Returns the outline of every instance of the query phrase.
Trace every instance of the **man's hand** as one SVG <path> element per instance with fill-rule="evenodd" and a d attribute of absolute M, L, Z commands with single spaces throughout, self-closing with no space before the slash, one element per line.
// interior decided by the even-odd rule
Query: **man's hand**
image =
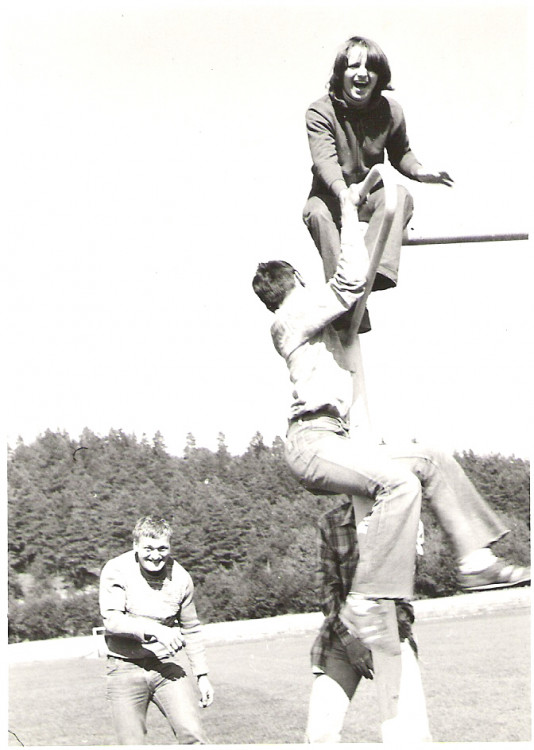
<path fill-rule="evenodd" d="M 200 706 L 204 708 L 208 707 L 213 701 L 214 694 L 214 690 L 209 680 L 207 675 L 199 675 L 197 679 L 198 686 L 201 696 L 199 703 Z"/>
<path fill-rule="evenodd" d="M 371 652 L 360 639 L 352 637 L 349 644 L 345 644 L 345 648 L 350 664 L 358 670 L 362 676 L 368 679 L 373 679 L 373 661 Z"/>
<path fill-rule="evenodd" d="M 345 188 L 340 191 L 339 196 L 340 203 L 342 208 L 347 203 L 353 207 L 357 207 L 364 201 L 360 193 L 360 185 L 355 183 L 354 183 L 349 186 Z"/>
<path fill-rule="evenodd" d="M 182 636 L 180 628 L 176 627 L 171 627 L 161 624 L 154 628 L 153 635 L 159 643 L 160 642 L 172 656 L 185 646 L 185 641 Z"/>
<path fill-rule="evenodd" d="M 387 631 L 381 606 L 375 600 L 367 599 L 361 595 L 349 594 L 339 614 L 340 619 L 352 636 L 361 640 L 369 647 L 385 635 Z"/>
<path fill-rule="evenodd" d="M 400 655 L 400 647 L 398 626 L 395 618 L 390 617 L 395 613 L 386 602 L 382 603 L 355 592 L 350 592 L 339 614 L 340 619 L 352 635 L 362 640 L 364 644 L 373 650 L 379 650 L 390 655 Z"/>
<path fill-rule="evenodd" d="M 387 622 L 387 611 L 375 599 L 368 599 L 360 594 L 351 593 L 347 597 L 338 617 L 352 636 L 359 639 L 370 648 L 374 647 L 394 654 L 394 644 L 392 644 Z"/>
<path fill-rule="evenodd" d="M 419 167 L 416 173 L 417 180 L 424 183 L 442 184 L 451 187 L 454 183 L 454 181 L 447 171 L 429 170 L 424 167 Z"/>
<path fill-rule="evenodd" d="M 345 189 L 340 195 L 341 223 L 341 242 L 348 240 L 352 244 L 358 239 L 360 244 L 364 246 L 361 236 L 357 206 L 351 195 L 351 189 L 358 186 L 351 185 L 350 188 Z"/>

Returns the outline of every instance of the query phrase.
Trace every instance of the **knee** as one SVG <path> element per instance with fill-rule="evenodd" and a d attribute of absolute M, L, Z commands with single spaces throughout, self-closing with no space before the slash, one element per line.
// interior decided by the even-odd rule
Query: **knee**
<path fill-rule="evenodd" d="M 397 202 L 395 212 L 397 216 L 402 216 L 405 223 L 413 216 L 414 202 L 411 194 L 405 186 L 401 185 L 397 185 Z M 365 203 L 361 212 L 363 217 L 367 220 L 367 211 L 381 215 L 385 208 L 386 202 L 386 195 L 384 187 L 369 195 L 369 205 L 366 212 L 366 205 Z"/>
<path fill-rule="evenodd" d="M 402 185 L 397 185 L 397 199 L 399 204 L 402 202 L 406 202 L 413 207 L 413 199 L 411 194 L 407 188 Z"/>
<path fill-rule="evenodd" d="M 457 476 L 458 472 L 461 468 L 455 459 L 451 454 L 440 449 L 430 448 L 426 448 L 422 454 L 423 462 L 418 473 L 425 489 L 426 494 L 432 491 L 432 487 L 444 477 L 452 477 Z"/>
<path fill-rule="evenodd" d="M 314 195 L 313 197 L 309 198 L 304 207 L 302 217 L 305 224 L 309 227 L 327 222 L 334 223 L 334 219 L 330 210 L 324 201 Z"/>
<path fill-rule="evenodd" d="M 405 222 L 409 221 L 413 215 L 414 205 L 413 197 L 412 196 L 408 189 L 401 185 L 397 185 L 397 203 L 398 209 L 402 210 Z"/>
<path fill-rule="evenodd" d="M 412 510 L 420 509 L 423 492 L 422 486 L 418 477 L 408 469 L 398 471 L 394 474 L 391 474 L 386 480 L 382 482 L 382 489 L 375 495 L 375 507 L 386 502 L 392 513 L 407 513 Z"/>
<path fill-rule="evenodd" d="M 422 490 L 420 481 L 416 475 L 410 471 L 406 470 L 393 475 L 384 483 L 383 490 L 385 495 L 390 499 L 394 497 L 400 497 L 411 502 L 419 502 L 421 498 L 421 494 Z M 381 499 L 378 494 L 377 500 Z"/>
<path fill-rule="evenodd" d="M 452 455 L 440 449 L 430 447 L 426 447 L 424 451 L 424 456 L 430 464 L 438 468 L 446 467 L 456 463 L 456 462 Z"/>

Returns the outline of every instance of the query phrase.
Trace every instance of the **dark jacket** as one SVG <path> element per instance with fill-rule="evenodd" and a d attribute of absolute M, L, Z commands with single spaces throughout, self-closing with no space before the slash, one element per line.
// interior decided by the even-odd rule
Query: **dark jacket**
<path fill-rule="evenodd" d="M 420 164 L 411 150 L 406 130 L 405 118 L 401 107 L 397 102 L 382 95 L 366 109 L 360 110 L 346 105 L 325 95 L 309 106 L 306 115 L 307 132 L 313 163 L 313 181 L 311 195 L 318 195 L 331 192 L 332 184 L 337 180 L 344 180 L 347 185 L 362 182 L 372 166 L 384 163 L 385 152 L 394 167 L 405 176 L 414 179 L 417 168 Z"/>

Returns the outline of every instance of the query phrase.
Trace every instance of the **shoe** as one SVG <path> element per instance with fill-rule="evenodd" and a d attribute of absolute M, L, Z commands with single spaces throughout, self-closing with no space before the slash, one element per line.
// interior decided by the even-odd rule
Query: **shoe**
<path fill-rule="evenodd" d="M 510 587 L 530 583 L 531 578 L 530 571 L 530 567 L 524 567 L 513 565 L 502 559 L 498 559 L 487 568 L 479 572 L 473 573 L 460 573 L 458 577 L 458 581 L 461 588 L 465 591 L 472 591 L 492 589 Z"/>

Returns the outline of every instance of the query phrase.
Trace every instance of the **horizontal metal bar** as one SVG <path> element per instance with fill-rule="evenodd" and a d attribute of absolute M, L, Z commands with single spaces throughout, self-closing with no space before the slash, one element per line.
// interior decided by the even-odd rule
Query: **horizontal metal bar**
<path fill-rule="evenodd" d="M 483 242 L 508 241 L 527 240 L 529 237 L 528 233 L 499 233 L 495 234 L 486 234 L 458 235 L 435 237 L 409 237 L 403 239 L 403 245 L 420 245 L 445 244 Z"/>

